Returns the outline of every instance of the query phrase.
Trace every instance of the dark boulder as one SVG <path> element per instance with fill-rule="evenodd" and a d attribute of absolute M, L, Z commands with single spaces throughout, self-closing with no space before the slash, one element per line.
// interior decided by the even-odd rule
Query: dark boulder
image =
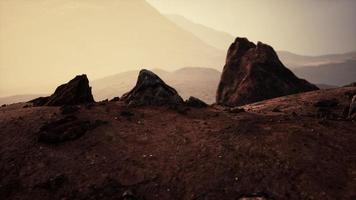
<path fill-rule="evenodd" d="M 44 125 L 40 128 L 38 141 L 42 143 L 51 144 L 57 144 L 72 140 L 79 138 L 85 134 L 88 130 L 91 130 L 105 123 L 104 121 L 97 120 L 94 122 L 92 122 L 84 120 L 79 120 L 77 117 L 73 116 L 66 116 L 66 117 L 50 123 Z"/>
<path fill-rule="evenodd" d="M 67 83 L 65 84 L 60 85 L 51 96 L 47 97 L 40 97 L 30 101 L 35 106 L 53 106 L 74 105 L 79 104 L 90 103 L 94 102 L 93 96 L 92 95 L 91 88 L 89 85 L 89 80 L 88 80 L 86 75 L 82 74 L 84 75 L 79 75 Z"/>
<path fill-rule="evenodd" d="M 185 104 L 190 107 L 201 108 L 207 107 L 209 105 L 207 104 L 203 101 L 195 97 L 191 96 L 190 96 L 188 100 L 185 101 Z"/>
<path fill-rule="evenodd" d="M 338 101 L 337 99 L 322 99 L 324 100 L 320 100 L 315 103 L 314 104 L 315 107 L 325 107 L 323 108 L 328 107 L 333 107 L 337 106 L 339 102 Z"/>
<path fill-rule="evenodd" d="M 258 42 L 256 45 L 245 38 L 237 38 L 228 50 L 226 61 L 218 88 L 216 98 L 216 102 L 221 105 L 230 106 L 238 106 L 277 97 L 302 92 L 317 90 L 318 88 L 314 85 L 304 80 L 297 77 L 288 69 L 282 64 L 273 48 L 271 46 Z"/>
<path fill-rule="evenodd" d="M 177 106 L 183 104 L 184 102 L 175 89 L 169 86 L 155 74 L 148 70 L 143 69 L 139 73 L 138 79 L 136 84 L 134 88 L 130 91 L 122 96 L 121 100 L 128 104 L 130 106 L 136 106 L 155 105 L 159 106 L 164 105 Z"/>

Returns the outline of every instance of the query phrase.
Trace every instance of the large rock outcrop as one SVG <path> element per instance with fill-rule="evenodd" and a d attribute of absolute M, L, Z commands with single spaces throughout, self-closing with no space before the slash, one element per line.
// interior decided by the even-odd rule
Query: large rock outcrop
<path fill-rule="evenodd" d="M 271 46 L 258 42 L 256 45 L 245 38 L 237 38 L 229 48 L 227 55 L 226 61 L 218 88 L 217 92 L 216 101 L 219 104 L 229 106 L 237 106 L 277 97 L 306 91 L 317 90 L 318 88 L 314 85 L 304 80 L 297 77 L 288 69 L 282 64 L 273 48 Z"/>
<path fill-rule="evenodd" d="M 175 89 L 169 86 L 155 74 L 148 70 L 144 69 L 139 72 L 139 74 L 136 85 L 132 90 L 122 96 L 120 99 L 128 104 L 128 105 L 133 106 L 156 105 L 160 106 L 161 105 L 182 105 L 184 102 Z"/>
<path fill-rule="evenodd" d="M 47 97 L 40 97 L 31 101 L 35 106 L 52 106 L 73 105 L 86 103 L 90 103 L 94 102 L 93 96 L 92 95 L 91 88 L 89 85 L 89 81 L 86 75 L 84 73 L 83 75 L 79 75 L 67 83 L 65 84 L 60 85 L 51 96 Z"/>

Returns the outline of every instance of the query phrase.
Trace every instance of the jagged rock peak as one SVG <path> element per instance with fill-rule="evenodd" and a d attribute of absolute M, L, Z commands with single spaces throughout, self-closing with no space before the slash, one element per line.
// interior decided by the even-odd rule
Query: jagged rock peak
<path fill-rule="evenodd" d="M 156 105 L 180 105 L 184 102 L 175 89 L 166 84 L 161 78 L 154 73 L 146 69 L 142 69 L 139 74 L 135 87 L 130 91 L 122 96 L 121 100 L 132 106 Z"/>
<path fill-rule="evenodd" d="M 263 100 L 286 95 L 319 89 L 316 86 L 304 80 L 297 77 L 288 69 L 287 69 L 279 59 L 277 54 L 272 47 L 259 41 L 256 45 L 245 38 L 236 38 L 229 48 L 226 59 L 226 61 L 218 88 L 216 98 L 218 104 L 229 106 L 238 106 Z"/>
<path fill-rule="evenodd" d="M 89 85 L 89 81 L 86 75 L 84 73 L 83 75 L 79 75 L 65 84 L 63 84 L 56 88 L 55 92 L 50 96 L 48 97 L 42 97 L 35 99 L 31 101 L 36 106 L 44 106 L 42 105 L 51 106 L 73 105 L 78 104 L 90 103 L 94 102 L 93 96 L 92 95 L 91 88 Z M 40 99 L 41 101 L 37 100 Z"/>

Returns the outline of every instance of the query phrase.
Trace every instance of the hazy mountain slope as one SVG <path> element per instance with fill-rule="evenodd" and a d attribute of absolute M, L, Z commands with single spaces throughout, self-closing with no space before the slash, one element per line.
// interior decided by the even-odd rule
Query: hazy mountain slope
<path fill-rule="evenodd" d="M 335 54 L 316 56 L 304 56 L 285 51 L 279 51 L 278 54 L 280 58 L 284 63 L 286 65 L 290 67 L 291 68 L 295 68 L 309 66 L 317 66 L 327 64 L 335 64 L 342 63 L 348 60 L 356 60 L 356 52 L 351 52 L 343 54 Z"/>
<path fill-rule="evenodd" d="M 336 85 L 340 86 L 348 84 L 356 81 L 356 60 L 350 60 L 342 63 L 328 64 L 316 66 L 312 66 L 293 69 L 292 70 L 296 75 L 302 78 L 309 80 L 310 82 L 317 83 L 321 83 L 331 85 Z"/>
<path fill-rule="evenodd" d="M 59 0 L 50 1 L 40 0 L 26 1 L 18 0 L 1 0 L 0 8 L 0 92 L 2 96 L 31 91 L 46 93 L 52 88 L 76 74 L 86 73 L 89 77 L 93 79 L 122 71 L 141 68 L 145 66 L 155 68 L 174 69 L 187 66 L 199 66 L 220 68 L 224 60 L 224 52 L 206 44 L 190 32 L 182 29 L 164 17 L 144 0 L 108 0 L 104 1 L 90 0 L 65 1 Z"/>
<path fill-rule="evenodd" d="M 227 33 L 220 31 L 215 30 L 212 28 L 196 23 L 195 23 L 184 17 L 179 15 L 165 15 L 168 19 L 175 23 L 180 27 L 188 31 L 189 31 L 198 37 L 206 43 L 210 45 L 220 49 L 224 51 L 226 51 L 230 45 L 234 40 L 233 36 Z"/>
<path fill-rule="evenodd" d="M 327 64 L 316 66 L 312 66 L 292 69 L 293 72 L 298 76 L 305 79 L 309 80 L 310 82 L 317 83 L 321 83 L 331 85 L 336 85 L 340 86 L 351 83 L 356 81 L 356 60 L 350 60 L 342 63 L 332 64 Z"/>
<path fill-rule="evenodd" d="M 33 99 L 38 97 L 40 96 L 44 96 L 46 95 L 38 94 L 25 94 L 23 95 L 16 95 L 5 97 L 0 97 L 0 105 L 7 104 L 15 103 L 20 102 L 26 102 Z"/>
<path fill-rule="evenodd" d="M 184 68 L 174 71 L 170 72 L 159 69 L 153 69 L 152 71 L 162 78 L 166 83 L 175 88 L 178 92 L 183 98 L 187 98 L 190 96 L 194 96 L 200 98 L 205 101 L 212 104 L 215 100 L 215 95 L 217 86 L 220 79 L 220 72 L 214 69 L 206 68 Z M 96 100 L 100 100 L 117 96 L 120 96 L 131 89 L 135 84 L 136 78 L 137 80 L 138 71 L 129 71 L 104 78 L 97 80 L 92 81 L 90 84 L 93 89 L 93 93 Z"/>
<path fill-rule="evenodd" d="M 224 32 L 218 31 L 210 27 L 195 23 L 184 17 L 179 15 L 166 15 L 166 17 L 179 26 L 184 29 L 192 33 L 198 37 L 206 43 L 218 48 L 222 49 L 226 51 L 235 38 L 229 34 Z M 295 54 L 287 51 L 277 51 L 278 55 L 281 60 L 287 67 L 291 68 L 295 68 L 309 66 L 316 66 L 324 64 L 341 63 L 351 59 L 356 59 L 356 52 L 351 52 L 343 54 L 335 54 L 316 56 L 307 56 Z"/>

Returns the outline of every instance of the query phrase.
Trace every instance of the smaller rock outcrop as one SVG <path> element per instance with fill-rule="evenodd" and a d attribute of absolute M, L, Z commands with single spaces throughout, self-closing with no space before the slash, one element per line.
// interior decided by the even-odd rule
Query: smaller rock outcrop
<path fill-rule="evenodd" d="M 34 106 L 54 106 L 73 105 L 86 103 L 90 103 L 94 102 L 93 96 L 92 95 L 91 88 L 89 85 L 89 81 L 86 75 L 82 74 L 84 75 L 79 75 L 67 83 L 59 86 L 51 96 L 47 97 L 39 97 L 28 102 L 33 103 Z"/>
<path fill-rule="evenodd" d="M 191 96 L 190 96 L 188 100 L 185 101 L 185 104 L 190 107 L 201 108 L 207 107 L 208 105 L 203 101 L 195 97 Z"/>
<path fill-rule="evenodd" d="M 130 106 L 137 106 L 154 105 L 158 106 L 165 105 L 169 105 L 173 106 L 182 105 L 184 102 L 175 89 L 169 86 L 155 74 L 148 70 L 144 69 L 139 72 L 139 74 L 136 85 L 132 90 L 122 96 L 123 97 L 119 98 Z"/>

